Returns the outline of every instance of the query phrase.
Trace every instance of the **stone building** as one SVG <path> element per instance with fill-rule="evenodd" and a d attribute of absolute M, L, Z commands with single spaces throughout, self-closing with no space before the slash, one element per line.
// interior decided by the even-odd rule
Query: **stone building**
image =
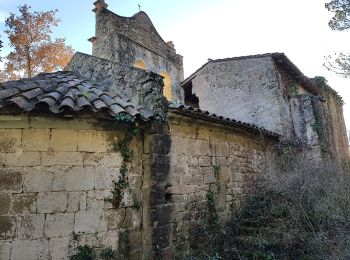
<path fill-rule="evenodd" d="M 180 86 L 184 76 L 183 67 L 183 57 L 176 53 L 175 46 L 171 41 L 165 42 L 158 33 L 147 14 L 141 11 L 131 17 L 122 17 L 112 12 L 107 9 L 108 5 L 103 1 L 98 1 L 95 3 L 96 23 L 96 35 L 88 40 L 93 43 L 92 51 L 92 55 L 98 57 L 152 71 L 164 77 L 164 94 L 168 100 L 177 101 L 182 100 L 182 92 Z"/>
<path fill-rule="evenodd" d="M 0 259 L 66 259 L 79 252 L 79 246 L 92 249 L 98 256 L 107 249 L 116 250 L 125 258 L 171 258 L 173 238 L 172 229 L 174 220 L 182 224 L 185 233 L 191 217 L 205 208 L 208 191 L 214 194 L 217 209 L 223 219 L 229 217 L 233 209 L 251 190 L 256 182 L 273 173 L 275 146 L 282 140 L 297 137 L 319 154 L 322 148 L 319 144 L 321 133 L 313 124 L 322 123 L 325 130 L 321 138 L 335 143 L 329 152 L 335 157 L 346 156 L 342 134 L 345 130 L 339 98 L 331 89 L 317 89 L 315 82 L 302 75 L 283 54 L 272 54 L 209 62 L 183 82 L 182 57 L 175 53 L 172 43 L 166 43 L 160 38 L 146 14 L 142 12 L 130 18 L 120 17 L 108 10 L 103 0 L 95 2 L 97 23 L 96 37 L 90 39 L 93 43 L 93 55 L 76 53 L 64 71 L 40 74 L 36 77 L 0 83 Z M 207 101 L 208 91 L 215 92 L 215 99 L 233 97 L 225 109 Z M 246 114 L 236 110 L 237 96 L 249 104 L 241 104 Z M 289 77 L 295 82 L 292 90 L 287 85 Z M 246 95 L 237 82 L 247 89 Z M 320 111 L 317 115 L 310 107 Z M 222 74 L 225 70 L 232 73 Z"/>
<path fill-rule="evenodd" d="M 333 158 L 349 158 L 348 147 L 348 142 L 343 114 L 341 97 L 327 85 L 324 79 L 320 77 L 313 79 L 307 77 L 282 53 L 269 53 L 267 54 L 214 60 L 210 60 L 195 72 L 182 82 L 182 86 L 185 92 L 185 104 L 199 107 L 225 117 L 233 118 L 260 126 L 277 133 L 287 140 L 294 139 L 310 149 L 309 156 L 313 158 L 321 158 L 321 153 L 329 155 Z"/>

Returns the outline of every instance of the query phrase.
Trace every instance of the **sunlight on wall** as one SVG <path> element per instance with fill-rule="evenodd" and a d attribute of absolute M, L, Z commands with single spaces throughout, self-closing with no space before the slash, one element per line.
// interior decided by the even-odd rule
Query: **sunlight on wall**
<path fill-rule="evenodd" d="M 134 67 L 146 70 L 147 68 L 146 64 L 141 60 L 136 60 L 134 64 L 133 65 Z"/>
<path fill-rule="evenodd" d="M 171 86 L 171 80 L 170 76 L 168 72 L 162 71 L 164 72 L 160 72 L 160 75 L 164 77 L 163 81 L 164 81 L 163 95 L 167 98 L 168 101 L 171 101 L 172 97 Z"/>

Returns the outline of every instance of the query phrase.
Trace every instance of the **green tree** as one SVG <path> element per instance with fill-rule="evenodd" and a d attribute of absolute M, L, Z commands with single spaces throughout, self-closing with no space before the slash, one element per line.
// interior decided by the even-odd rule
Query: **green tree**
<path fill-rule="evenodd" d="M 5 71 L 9 79 L 19 78 L 22 76 L 30 77 L 41 72 L 50 72 L 61 69 L 68 63 L 74 51 L 71 47 L 65 45 L 65 39 L 60 38 L 53 40 L 51 39 L 52 27 L 57 26 L 60 20 L 55 17 L 57 10 L 35 12 L 31 12 L 29 5 L 19 6 L 19 15 L 11 13 L 5 23 L 7 29 L 5 31 L 9 39 L 10 45 L 14 49 L 6 56 L 5 67 Z"/>
<path fill-rule="evenodd" d="M 350 27 L 350 0 L 333 0 L 330 2 L 325 4 L 325 6 L 329 11 L 334 13 L 334 15 L 329 22 L 329 25 L 331 29 L 339 31 L 347 31 Z M 334 55 L 330 55 L 326 58 L 325 67 L 330 70 L 341 76 L 346 78 L 350 78 L 350 54 L 340 52 Z"/>

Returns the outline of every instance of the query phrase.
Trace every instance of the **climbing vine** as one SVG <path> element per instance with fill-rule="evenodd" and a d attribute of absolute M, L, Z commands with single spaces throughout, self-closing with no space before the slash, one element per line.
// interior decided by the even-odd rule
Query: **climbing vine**
<path fill-rule="evenodd" d="M 219 178 L 221 171 L 221 165 L 216 159 L 214 167 L 214 174 L 217 180 Z"/>
<path fill-rule="evenodd" d="M 293 80 L 291 80 L 291 88 L 292 94 L 293 96 L 298 94 L 297 87 L 297 83 Z"/>
<path fill-rule="evenodd" d="M 114 143 L 114 149 L 120 153 L 122 158 L 122 163 L 120 169 L 120 175 L 118 179 L 113 181 L 112 198 L 105 199 L 111 202 L 116 209 L 122 206 L 121 204 L 123 196 L 125 190 L 129 185 L 128 175 L 129 169 L 129 164 L 132 160 L 134 153 L 130 146 L 131 143 L 134 137 L 139 133 L 139 129 L 137 124 L 133 123 L 125 135 L 123 139 L 119 140 Z M 141 206 L 141 202 L 134 202 L 133 207 L 139 209 Z M 122 121 L 123 120 L 130 120 L 123 117 Z"/>
<path fill-rule="evenodd" d="M 323 127 L 322 126 L 322 117 L 320 109 L 318 105 L 315 97 L 311 98 L 311 104 L 314 112 L 315 122 L 313 126 L 318 136 L 320 147 L 322 154 L 325 154 L 323 155 L 329 154 L 329 147 L 327 137 Z"/>

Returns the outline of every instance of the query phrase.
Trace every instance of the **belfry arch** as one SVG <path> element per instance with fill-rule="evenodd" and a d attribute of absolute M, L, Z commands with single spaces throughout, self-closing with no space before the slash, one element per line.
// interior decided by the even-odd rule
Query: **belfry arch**
<path fill-rule="evenodd" d="M 147 68 L 147 66 L 143 60 L 139 59 L 137 59 L 134 63 L 133 65 L 134 67 L 146 70 Z"/>
<path fill-rule="evenodd" d="M 172 81 L 169 73 L 165 71 L 163 71 L 159 73 L 159 74 L 164 77 L 163 82 L 164 82 L 163 95 L 168 99 L 166 100 L 171 101 L 172 99 L 172 90 L 171 85 L 172 87 Z"/>

